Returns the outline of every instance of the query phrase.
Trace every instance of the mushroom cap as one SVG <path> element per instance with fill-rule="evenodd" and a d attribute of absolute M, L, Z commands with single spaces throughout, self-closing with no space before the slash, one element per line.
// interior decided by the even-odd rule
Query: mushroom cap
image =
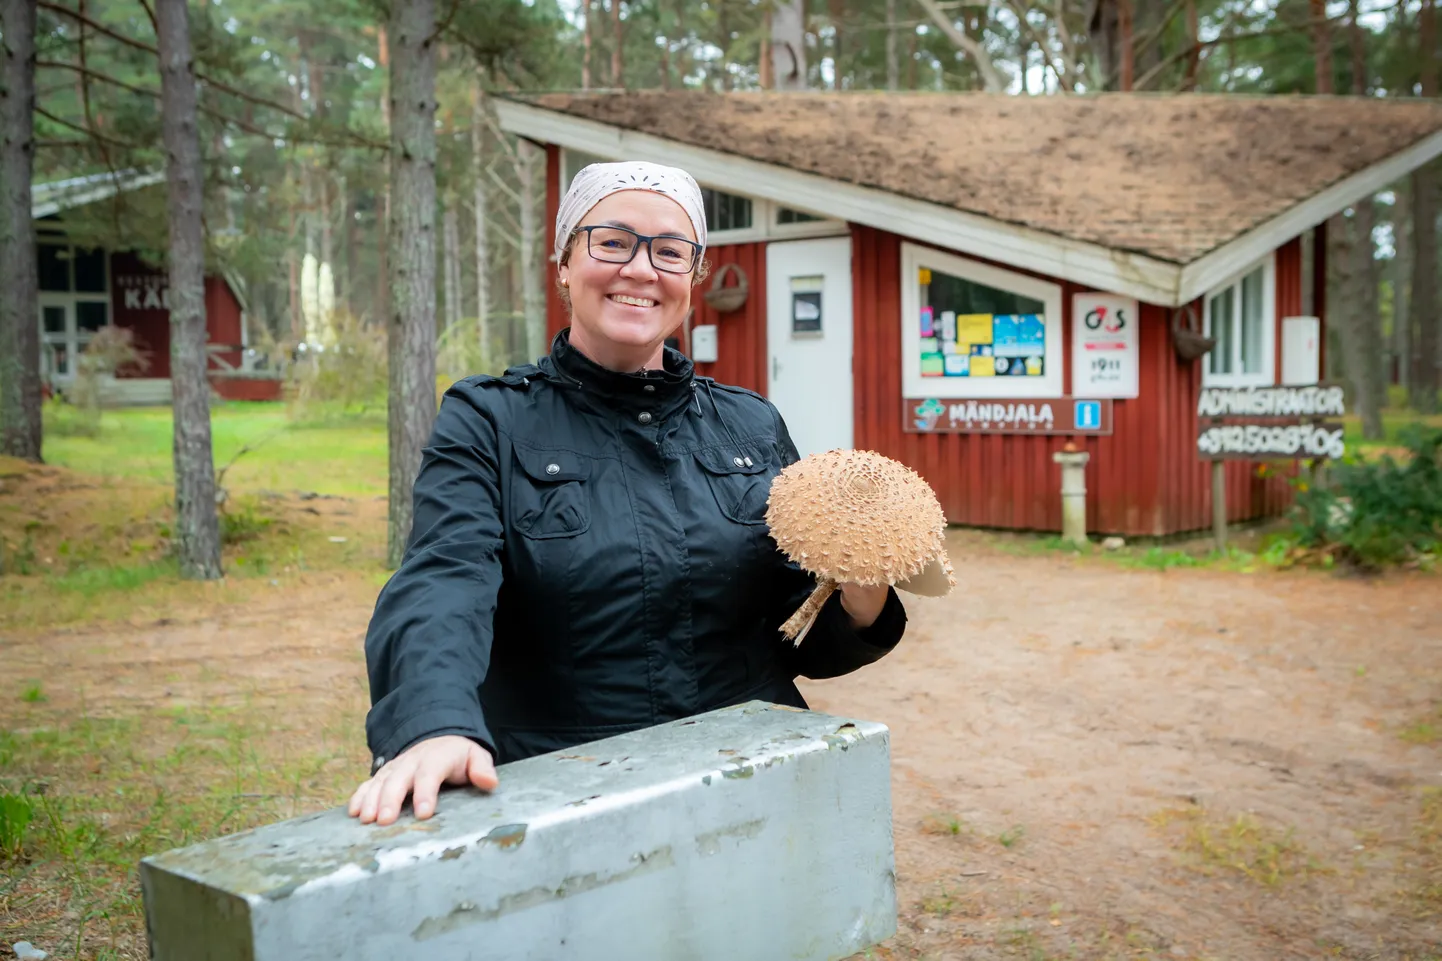
<path fill-rule="evenodd" d="M 773 539 L 789 559 L 816 576 L 868 586 L 896 585 L 917 576 L 939 559 L 949 579 L 944 549 L 945 516 L 931 487 L 918 474 L 899 462 L 872 451 L 836 450 L 809 455 L 783 469 L 771 484 L 766 518 Z"/>

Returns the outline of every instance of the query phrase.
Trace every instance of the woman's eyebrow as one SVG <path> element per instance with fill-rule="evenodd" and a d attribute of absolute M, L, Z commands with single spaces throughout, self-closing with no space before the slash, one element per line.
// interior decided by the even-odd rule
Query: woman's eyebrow
<path fill-rule="evenodd" d="M 623 228 L 631 231 L 635 233 L 642 233 L 629 223 L 618 220 L 609 220 L 601 223 L 600 226 L 609 226 Z M 671 231 L 658 234 L 655 236 L 671 239 L 683 240 L 689 242 L 693 242 L 678 231 Z"/>

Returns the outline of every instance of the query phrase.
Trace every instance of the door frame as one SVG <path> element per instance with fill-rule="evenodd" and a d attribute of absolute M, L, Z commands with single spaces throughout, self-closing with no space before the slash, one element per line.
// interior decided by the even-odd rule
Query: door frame
<path fill-rule="evenodd" d="M 844 329 L 846 344 L 846 363 L 844 373 L 845 432 L 843 448 L 851 448 L 855 441 L 855 317 L 856 307 L 854 291 L 855 249 L 851 233 L 837 235 L 769 241 L 766 246 L 766 395 L 775 403 L 775 380 L 777 371 L 779 336 L 790 330 L 789 313 L 773 318 L 773 308 L 785 298 L 793 277 L 807 276 L 814 272 L 802 267 L 791 269 L 782 261 L 787 251 L 808 248 L 846 247 L 845 273 L 837 279 L 845 294 L 847 308 Z M 832 321 L 827 321 L 826 333 L 838 329 Z M 828 268 L 824 272 L 829 286 L 831 278 Z M 823 300 L 823 317 L 826 308 Z"/>

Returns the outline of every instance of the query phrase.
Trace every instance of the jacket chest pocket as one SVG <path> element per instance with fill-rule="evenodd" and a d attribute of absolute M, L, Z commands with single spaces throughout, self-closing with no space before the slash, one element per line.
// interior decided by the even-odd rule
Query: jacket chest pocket
<path fill-rule="evenodd" d="M 704 475 L 722 515 L 735 522 L 748 525 L 765 525 L 770 483 L 777 472 L 768 453 L 753 445 L 743 445 L 739 448 L 732 446 L 695 451 L 694 456 Z"/>
<path fill-rule="evenodd" d="M 510 519 L 513 527 L 526 537 L 537 539 L 574 537 L 590 529 L 591 513 L 586 483 L 591 471 L 590 459 L 570 451 L 530 449 L 516 446 L 514 452 L 519 468 L 512 474 Z"/>

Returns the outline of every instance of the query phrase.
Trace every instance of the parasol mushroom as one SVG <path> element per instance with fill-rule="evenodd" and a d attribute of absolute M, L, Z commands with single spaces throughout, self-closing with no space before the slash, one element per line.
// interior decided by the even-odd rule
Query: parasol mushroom
<path fill-rule="evenodd" d="M 786 637 L 798 644 L 823 605 L 840 583 L 874 586 L 890 585 L 912 593 L 941 597 L 956 585 L 944 547 L 945 517 L 933 490 L 918 474 L 896 461 L 872 451 L 835 450 L 808 456 L 782 470 L 771 484 L 766 518 L 773 538 L 786 557 L 819 578 L 816 589 L 780 629 Z"/>

